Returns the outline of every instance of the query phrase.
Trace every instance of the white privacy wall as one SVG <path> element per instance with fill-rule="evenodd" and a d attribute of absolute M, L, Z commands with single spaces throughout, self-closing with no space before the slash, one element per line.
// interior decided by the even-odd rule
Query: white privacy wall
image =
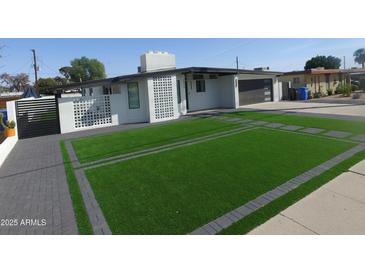
<path fill-rule="evenodd" d="M 119 124 L 118 116 L 112 108 L 112 101 L 118 98 L 114 95 L 102 95 L 100 96 L 69 97 L 67 97 L 58 99 L 59 112 L 61 133 L 71 132 L 108 126 L 117 125 Z"/>
<path fill-rule="evenodd" d="M 15 128 L 16 134 L 15 136 L 6 138 L 0 145 L 0 167 L 6 159 L 18 141 L 17 126 Z M 7 104 L 7 111 L 8 119 L 9 121 L 13 120 L 16 121 L 16 114 L 15 101 L 9 101 L 5 104 Z"/>

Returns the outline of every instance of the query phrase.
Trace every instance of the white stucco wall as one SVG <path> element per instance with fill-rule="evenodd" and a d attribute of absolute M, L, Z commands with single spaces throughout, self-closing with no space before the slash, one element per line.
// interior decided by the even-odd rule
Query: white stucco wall
<path fill-rule="evenodd" d="M 16 100 L 12 100 L 14 101 L 7 101 L 6 103 L 7 113 L 7 117 L 8 121 L 12 121 L 12 120 L 16 122 L 17 124 L 16 110 L 16 106 L 15 104 Z M 18 128 L 16 123 L 15 131 L 15 135 L 18 140 Z"/>
<path fill-rule="evenodd" d="M 229 75 L 225 76 L 222 76 L 218 78 L 219 96 L 219 101 L 218 106 L 222 108 L 235 108 L 235 91 L 236 93 L 235 86 L 235 75 Z"/>
<path fill-rule="evenodd" d="M 15 136 L 6 138 L 0 145 L 0 167 L 6 159 L 16 144 L 18 140 L 18 137 L 17 126 L 16 124 L 15 131 Z M 16 123 L 16 115 L 15 100 L 13 101 L 7 101 L 6 103 L 7 107 L 7 111 L 8 121 L 14 120 Z"/>
<path fill-rule="evenodd" d="M 219 83 L 218 79 L 205 79 L 205 84 L 206 92 L 196 92 L 196 80 L 189 79 L 188 81 L 189 111 L 193 111 L 206 109 L 215 108 L 219 107 L 220 101 L 220 94 Z"/>
<path fill-rule="evenodd" d="M 140 108 L 136 109 L 129 109 L 128 92 L 128 87 L 127 83 L 123 83 L 113 87 L 113 92 L 114 92 L 112 102 L 113 106 L 111 107 L 118 113 L 119 119 L 119 124 L 132 123 L 149 122 L 149 107 L 148 96 L 147 83 L 147 79 L 143 78 L 138 80 L 130 82 L 138 82 L 140 104 Z M 118 95 L 119 92 L 119 97 L 114 97 L 114 95 Z"/>
<path fill-rule="evenodd" d="M 0 168 L 12 150 L 16 144 L 18 140 L 17 136 L 12 136 L 14 137 L 9 137 L 4 140 L 0 145 Z"/>
<path fill-rule="evenodd" d="M 189 111 L 194 111 L 207 109 L 222 108 L 235 108 L 235 76 L 233 75 L 221 76 L 216 79 L 208 79 L 208 75 L 206 74 L 205 79 L 206 92 L 196 92 L 196 80 L 194 80 L 190 77 L 187 78 L 188 90 L 188 95 Z"/>

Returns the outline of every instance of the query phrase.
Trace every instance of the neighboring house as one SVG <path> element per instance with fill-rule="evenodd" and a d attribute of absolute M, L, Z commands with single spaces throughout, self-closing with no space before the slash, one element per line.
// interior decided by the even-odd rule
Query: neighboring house
<path fill-rule="evenodd" d="M 329 90 L 335 91 L 337 86 L 341 83 L 350 83 L 351 79 L 351 75 L 361 73 L 365 73 L 365 69 L 331 69 L 318 68 L 314 69 L 300 71 L 295 71 L 284 73 L 280 78 L 281 81 L 286 82 L 290 82 L 292 88 L 307 87 L 312 93 L 319 92 L 323 95 L 327 95 Z"/>
<path fill-rule="evenodd" d="M 141 65 L 138 69 L 139 73 L 104 79 L 58 86 L 56 92 L 67 92 L 68 90 L 81 88 L 82 92 L 79 97 L 61 96 L 58 101 L 59 105 L 61 125 L 61 132 L 68 132 L 102 124 L 110 124 L 115 125 L 119 124 L 143 122 L 155 122 L 176 119 L 190 111 L 195 111 L 219 108 L 238 108 L 243 105 L 262 102 L 277 101 L 281 100 L 281 85 L 278 77 L 283 73 L 268 71 L 240 70 L 227 68 L 190 67 L 177 69 L 174 55 L 163 52 L 149 52 L 141 56 Z"/>

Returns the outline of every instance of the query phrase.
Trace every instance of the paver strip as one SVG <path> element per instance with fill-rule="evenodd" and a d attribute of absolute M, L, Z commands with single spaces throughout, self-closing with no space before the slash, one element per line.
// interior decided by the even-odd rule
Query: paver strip
<path fill-rule="evenodd" d="M 365 142 L 365 134 L 363 135 L 356 135 L 350 138 L 355 141 Z"/>
<path fill-rule="evenodd" d="M 289 131 L 294 131 L 304 128 L 301 126 L 292 125 L 288 125 L 286 126 L 281 128 L 281 129 Z"/>
<path fill-rule="evenodd" d="M 273 200 L 285 194 L 329 169 L 333 167 L 357 153 L 365 150 L 365 144 L 360 144 L 321 164 L 288 181 L 272 190 L 265 193 L 241 206 L 198 228 L 190 233 L 192 235 L 213 235 L 230 226 L 239 220 L 243 219 L 246 216 L 269 203 Z M 220 229 L 215 229 L 214 232 L 208 227 L 220 227 Z M 238 213 L 240 218 L 232 218 L 232 215 L 237 216 Z"/>
<path fill-rule="evenodd" d="M 269 122 L 257 120 L 255 121 L 249 124 L 252 124 L 250 125 L 260 126 L 264 125 L 269 124 Z"/>
<path fill-rule="evenodd" d="M 329 131 L 323 134 L 326 136 L 338 138 L 344 138 L 349 136 L 353 134 L 352 133 L 343 131 Z"/>
<path fill-rule="evenodd" d="M 75 175 L 79 184 L 81 193 L 82 194 L 85 205 L 94 234 L 99 235 L 108 235 L 112 234 L 112 233 L 108 225 L 96 199 L 89 182 L 83 170 L 80 169 L 75 171 Z"/>
<path fill-rule="evenodd" d="M 208 141 L 222 138 L 237 134 L 255 129 L 257 128 L 255 127 L 243 127 L 238 130 L 224 134 L 219 135 L 210 137 L 203 138 L 196 141 L 183 143 L 178 145 L 166 147 L 158 150 L 149 151 L 144 153 L 141 153 L 126 157 L 120 158 L 106 162 L 105 161 L 94 165 L 90 165 L 82 167 L 81 168 L 85 170 L 91 169 L 108 165 L 128 160 L 154 154 L 160 153 L 162 152 L 171 150 L 182 147 L 189 146 L 196 144 L 202 143 Z"/>
<path fill-rule="evenodd" d="M 145 149 L 131 152 L 109 157 L 94 161 L 81 164 L 78 159 L 70 141 L 64 141 L 68 143 L 67 149 L 74 155 L 72 162 L 74 168 L 78 168 L 93 165 L 104 162 L 109 162 L 113 160 L 119 159 L 154 151 L 158 151 L 165 148 L 173 147 L 197 141 L 202 140 L 213 137 L 226 135 L 230 133 L 240 132 L 245 128 L 250 128 L 249 124 L 248 126 L 244 127 L 243 126 L 229 130 L 224 131 L 211 134 L 202 136 L 196 138 L 184 140 L 155 147 Z"/>
<path fill-rule="evenodd" d="M 270 123 L 263 126 L 271 128 L 277 128 L 282 127 L 285 125 L 281 123 Z"/>
<path fill-rule="evenodd" d="M 79 166 L 81 165 L 79 161 L 73 148 L 72 144 L 70 140 L 65 140 L 64 143 L 72 165 L 75 167 Z"/>
<path fill-rule="evenodd" d="M 301 131 L 307 133 L 314 134 L 318 134 L 325 131 L 324 129 L 318 128 L 304 128 L 306 129 L 302 129 Z"/>

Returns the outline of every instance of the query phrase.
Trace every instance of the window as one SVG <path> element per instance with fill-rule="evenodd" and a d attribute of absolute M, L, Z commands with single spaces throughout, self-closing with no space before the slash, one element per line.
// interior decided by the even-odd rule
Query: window
<path fill-rule="evenodd" d="M 194 74 L 193 76 L 193 80 L 200 80 L 204 79 L 204 75 L 202 74 Z"/>
<path fill-rule="evenodd" d="M 103 94 L 106 95 L 111 94 L 111 87 L 109 86 L 103 86 Z"/>
<path fill-rule="evenodd" d="M 295 84 L 299 84 L 300 82 L 300 78 L 298 77 L 294 77 L 293 80 L 294 85 Z"/>
<path fill-rule="evenodd" d="M 205 86 L 205 80 L 196 80 L 196 92 L 204 92 L 206 91 Z"/>
<path fill-rule="evenodd" d="M 181 102 L 181 91 L 180 84 L 180 80 L 177 80 L 177 95 L 179 105 Z"/>
<path fill-rule="evenodd" d="M 93 87 L 89 88 L 89 96 L 92 96 L 93 94 L 93 88 L 91 88 Z"/>
<path fill-rule="evenodd" d="M 128 91 L 128 95 L 129 109 L 136 109 L 140 108 L 139 91 L 137 82 L 132 82 L 127 84 Z"/>

